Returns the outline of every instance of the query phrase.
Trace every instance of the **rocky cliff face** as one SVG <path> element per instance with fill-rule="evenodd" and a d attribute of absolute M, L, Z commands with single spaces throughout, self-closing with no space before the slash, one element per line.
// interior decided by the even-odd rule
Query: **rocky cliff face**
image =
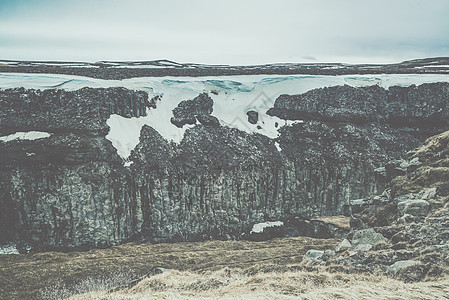
<path fill-rule="evenodd" d="M 102 89 L 93 89 L 86 88 L 73 92 L 50 90 L 45 91 L 16 89 L 2 91 L 1 96 L 2 107 L 0 121 L 0 131 L 4 134 L 20 131 L 35 130 L 43 130 L 51 135 L 49 138 L 33 140 L 14 140 L 0 143 L 1 185 L 0 191 L 1 213 L 0 219 L 1 225 L 0 239 L 23 241 L 36 246 L 73 247 L 86 244 L 100 245 L 129 238 L 133 234 L 131 216 L 126 217 L 125 212 L 129 214 L 127 196 L 129 191 L 122 161 L 109 141 L 105 139 L 108 129 L 106 121 L 110 114 L 114 113 L 129 117 L 138 117 L 144 115 L 147 107 L 153 106 L 146 93 L 132 91 L 120 88 Z"/>
<path fill-rule="evenodd" d="M 360 123 L 379 122 L 398 127 L 408 126 L 413 128 L 430 127 L 440 128 L 448 125 L 449 104 L 447 100 L 449 96 L 449 83 L 438 83 L 436 84 L 425 84 L 418 86 L 413 85 L 408 87 L 394 86 L 386 90 L 378 86 L 372 86 L 359 88 L 346 85 L 313 90 L 301 95 L 281 95 L 276 101 L 273 108 L 269 110 L 269 114 L 285 119 L 318 120 L 333 122 L 343 122 Z"/>
<path fill-rule="evenodd" d="M 170 121 L 176 126 L 181 128 L 186 124 L 196 124 L 197 119 L 202 123 L 209 123 L 206 121 L 215 118 L 210 116 L 213 110 L 213 101 L 206 93 L 202 93 L 196 97 L 192 100 L 186 100 L 179 103 L 177 107 L 173 111 L 173 116 Z M 218 124 L 218 120 L 214 123 Z"/>
<path fill-rule="evenodd" d="M 56 132 L 84 132 L 90 134 L 106 135 L 109 129 L 105 122 L 111 114 L 118 114 L 125 117 L 137 117 L 145 115 L 147 107 L 155 107 L 154 101 L 148 99 L 147 93 L 131 91 L 123 88 L 100 88 L 96 89 L 90 88 L 84 88 L 74 92 L 53 89 L 49 90 L 26 90 L 22 88 L 4 90 L 0 94 L 0 102 L 2 106 L 0 112 L 0 134 L 3 135 L 20 131 L 38 130 Z"/>
<path fill-rule="evenodd" d="M 360 88 L 339 87 L 315 90 L 299 96 L 280 96 L 271 112 L 282 118 L 305 118 L 305 123 L 282 127 L 278 138 L 274 140 L 259 134 L 250 134 L 221 125 L 211 114 L 213 101 L 205 94 L 179 105 L 173 113 L 176 126 L 201 123 L 187 130 L 180 144 L 168 142 L 154 129 L 146 125 L 141 129 L 140 140 L 125 166 L 110 142 L 104 138 L 108 131 L 106 120 L 112 113 L 127 117 L 145 116 L 147 108 L 156 107 L 145 93 L 120 88 L 98 89 L 85 88 L 77 91 L 50 90 L 44 91 L 17 89 L 0 91 L 0 132 L 4 135 L 21 131 L 40 130 L 51 134 L 47 139 L 0 141 L 0 206 L 0 242 L 14 241 L 32 245 L 35 249 L 109 245 L 140 238 L 154 241 L 240 238 L 259 222 L 342 214 L 344 204 L 351 200 L 382 192 L 386 182 L 384 165 L 390 160 L 400 158 L 405 151 L 418 146 L 428 136 L 447 127 L 447 122 L 436 122 L 438 116 L 448 116 L 447 85 L 435 84 L 406 88 L 391 88 L 388 92 L 378 87 Z M 423 130 L 421 125 L 427 122 L 433 126 Z M 407 125 L 407 130 L 395 127 Z M 417 118 L 424 122 L 412 123 Z"/>
<path fill-rule="evenodd" d="M 430 138 L 420 147 L 404 156 L 403 160 L 391 162 L 387 169 L 388 177 L 392 179 L 387 186 L 386 192 L 381 195 L 367 197 L 353 201 L 348 206 L 347 214 L 351 217 L 351 231 L 335 250 L 318 251 L 319 257 L 310 259 L 315 252 L 310 252 L 303 262 L 307 270 L 326 271 L 339 270 L 339 272 L 380 274 L 385 273 L 390 276 L 409 282 L 440 278 L 449 275 L 449 265 L 448 261 L 449 253 L 449 163 L 449 131 Z"/>

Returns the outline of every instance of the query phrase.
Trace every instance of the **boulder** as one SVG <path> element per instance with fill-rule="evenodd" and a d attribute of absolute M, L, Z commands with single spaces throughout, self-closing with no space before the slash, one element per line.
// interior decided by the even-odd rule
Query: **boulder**
<path fill-rule="evenodd" d="M 429 210 L 429 202 L 425 200 L 421 199 L 417 200 L 408 200 L 398 203 L 398 212 L 403 216 L 407 214 L 409 215 L 416 216 L 426 216 Z"/>
<path fill-rule="evenodd" d="M 375 232 L 373 228 L 367 228 L 369 229 L 355 230 L 353 235 L 352 244 L 356 246 L 360 244 L 366 244 L 373 245 L 377 243 L 378 242 L 386 242 L 387 240 L 382 234 Z"/>
<path fill-rule="evenodd" d="M 251 110 L 246 113 L 248 117 L 248 122 L 251 124 L 256 124 L 258 121 L 258 113 L 257 111 L 253 111 Z"/>
<path fill-rule="evenodd" d="M 366 252 L 372 249 L 373 247 L 373 245 L 371 244 L 359 244 L 355 247 L 354 251 L 355 249 L 355 251 Z"/>
<path fill-rule="evenodd" d="M 220 126 L 220 122 L 219 121 L 216 117 L 209 115 L 199 115 L 198 114 L 197 119 L 202 125 L 207 126 L 216 127 Z"/>
<path fill-rule="evenodd" d="M 419 194 L 421 199 L 425 200 L 434 199 L 437 193 L 437 188 L 435 187 L 431 187 L 433 188 L 426 188 L 422 190 Z"/>
<path fill-rule="evenodd" d="M 402 161 L 399 167 L 402 169 L 406 170 L 407 172 L 411 172 L 415 170 L 421 165 L 422 165 L 422 162 L 420 162 L 418 157 L 415 157 L 409 161 L 407 160 Z"/>
<path fill-rule="evenodd" d="M 394 275 L 402 269 L 406 268 L 407 267 L 417 265 L 421 263 L 419 261 L 411 260 L 404 260 L 402 261 L 398 261 L 388 267 L 386 271 L 388 275 Z"/>
<path fill-rule="evenodd" d="M 409 214 L 404 214 L 404 215 L 399 218 L 398 218 L 397 222 L 399 223 L 397 224 L 405 224 L 403 225 L 413 222 L 415 219 L 415 217 Z"/>
<path fill-rule="evenodd" d="M 201 116 L 207 116 L 211 114 L 213 110 L 213 100 L 209 97 L 207 93 L 202 93 L 196 97 L 192 100 L 181 101 L 175 109 L 173 109 L 173 117 L 170 119 L 171 123 L 180 128 L 182 128 L 186 124 L 196 124 L 196 117 Z"/>
<path fill-rule="evenodd" d="M 312 249 L 310 250 L 308 250 L 304 256 L 306 258 L 313 259 L 311 260 L 316 260 L 322 257 L 323 256 L 325 251 Z"/>
<path fill-rule="evenodd" d="M 346 239 L 344 239 L 344 240 L 340 242 L 336 248 L 335 252 L 341 252 L 346 250 L 351 249 L 352 245 L 350 241 Z"/>

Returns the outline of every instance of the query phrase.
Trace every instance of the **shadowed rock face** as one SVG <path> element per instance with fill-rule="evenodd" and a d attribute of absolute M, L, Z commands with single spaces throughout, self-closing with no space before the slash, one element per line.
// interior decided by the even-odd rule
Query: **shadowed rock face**
<path fill-rule="evenodd" d="M 213 110 L 213 100 L 205 93 L 203 93 L 191 100 L 186 100 L 179 103 L 177 107 L 173 111 L 173 116 L 170 121 L 171 123 L 180 128 L 187 124 L 196 124 L 196 117 L 204 117 L 200 120 L 208 120 L 206 119 L 209 115 L 208 119 L 215 118 L 210 116 Z"/>
<path fill-rule="evenodd" d="M 281 95 L 276 101 L 273 108 L 269 109 L 268 114 L 286 119 L 297 120 L 319 120 L 329 122 L 347 122 L 363 124 L 373 122 L 379 122 L 398 127 L 430 127 L 439 128 L 449 126 L 449 83 L 439 83 L 435 84 L 424 84 L 419 86 L 401 87 L 395 86 L 386 90 L 378 86 L 373 86 L 357 88 L 345 85 L 313 90 L 299 95 Z"/>
<path fill-rule="evenodd" d="M 22 88 L 4 90 L 0 94 L 0 134 L 4 135 L 20 131 L 38 130 L 56 132 L 73 132 L 78 131 L 93 134 L 106 135 L 109 129 L 105 122 L 111 114 L 118 114 L 124 117 L 138 117 L 146 115 L 147 106 L 155 108 L 155 101 L 149 101 L 147 93 L 131 91 L 124 88 L 84 88 L 76 91 L 50 90 L 27 90 Z"/>
<path fill-rule="evenodd" d="M 434 110 L 442 115 L 447 116 L 447 106 L 436 109 L 438 95 L 448 90 L 444 84 L 435 84 L 435 93 L 431 85 L 409 88 L 390 89 L 388 93 L 378 87 L 358 89 L 347 87 L 312 91 L 301 96 L 300 106 L 283 96 L 275 103 L 277 111 L 317 111 L 316 119 L 280 129 L 280 135 L 275 141 L 259 134 L 250 134 L 223 126 L 211 115 L 213 102 L 207 94 L 201 94 L 193 100 L 183 102 L 174 111 L 175 123 L 184 124 L 196 119 L 204 121 L 187 131 L 180 145 L 168 142 L 154 129 L 146 125 L 141 129 L 140 141 L 129 157 L 130 166 L 126 168 L 109 141 L 105 139 L 107 132 L 106 120 L 112 112 L 129 118 L 145 115 L 147 108 L 155 106 L 145 93 L 118 88 L 110 89 L 83 89 L 72 92 L 57 90 L 40 91 L 17 89 L 1 91 L 0 132 L 7 134 L 19 131 L 38 129 L 52 134 L 48 138 L 31 141 L 0 142 L 0 242 L 13 240 L 23 245 L 30 244 L 36 249 L 110 245 L 133 239 L 161 241 L 240 238 L 255 223 L 321 215 L 341 214 L 346 201 L 382 192 L 387 181 L 374 170 L 391 160 L 400 158 L 403 153 L 420 145 L 433 131 L 423 131 L 417 126 L 407 131 L 377 122 L 376 114 L 387 110 L 378 103 L 387 103 L 393 93 L 398 100 L 391 102 L 415 107 L 412 95 L 430 96 L 429 100 L 420 99 L 417 105 L 428 112 L 418 115 L 418 108 L 409 109 L 409 115 L 432 119 Z M 329 100 L 339 111 L 327 109 L 308 98 L 312 93 L 316 99 Z M 400 115 L 388 107 L 390 114 Z M 388 120 L 387 113 L 378 114 Z M 280 152 L 274 145 L 279 142 Z"/>
<path fill-rule="evenodd" d="M 74 247 L 87 244 L 99 246 L 109 244 L 113 241 L 126 240 L 137 229 L 132 216 L 123 214 L 129 209 L 127 178 L 120 158 L 111 144 L 105 137 L 108 131 L 106 121 L 110 114 L 116 113 L 128 117 L 138 117 L 146 114 L 146 109 L 154 104 L 149 101 L 146 93 L 132 91 L 122 88 L 96 89 L 84 88 L 74 92 L 55 90 L 40 91 L 36 90 L 14 89 L 1 91 L 0 132 L 5 133 L 41 129 L 51 134 L 49 138 L 34 140 L 17 140 L 6 142 L 0 142 L 0 205 L 2 209 L 0 213 L 0 241 L 10 240 L 25 241 L 37 247 Z"/>

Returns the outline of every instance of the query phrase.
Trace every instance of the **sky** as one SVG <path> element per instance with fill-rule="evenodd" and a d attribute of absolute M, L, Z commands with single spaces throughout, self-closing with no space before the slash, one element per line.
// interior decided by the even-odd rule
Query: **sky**
<path fill-rule="evenodd" d="M 70 0 L 0 0 L 0 60 L 100 61 L 104 60 L 129 61 L 166 59 L 182 62 L 243 65 L 290 62 L 387 63 L 426 57 L 449 56 L 449 0 L 278 0 L 274 1 L 262 0 L 183 0 Z"/>

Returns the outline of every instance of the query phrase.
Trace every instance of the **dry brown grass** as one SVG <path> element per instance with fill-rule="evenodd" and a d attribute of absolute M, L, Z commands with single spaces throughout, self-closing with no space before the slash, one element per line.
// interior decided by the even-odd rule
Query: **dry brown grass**
<path fill-rule="evenodd" d="M 449 279 L 433 282 L 424 282 L 409 284 L 385 277 L 323 273 L 316 273 L 299 271 L 277 272 L 262 272 L 251 275 L 242 270 L 224 268 L 218 271 L 209 271 L 201 273 L 171 270 L 143 280 L 135 286 L 131 288 L 109 293 L 102 291 L 74 296 L 70 300 L 106 299 L 110 300 L 115 299 L 321 299 L 325 300 L 338 299 L 448 299 L 449 291 Z"/>
<path fill-rule="evenodd" d="M 277 239 L 261 242 L 237 241 L 212 241 L 192 243 L 157 244 L 135 244 L 131 243 L 105 249 L 99 249 L 82 252 L 50 252 L 22 255 L 0 255 L 0 299 L 39 299 L 43 290 L 48 287 L 60 284 L 67 286 L 77 286 L 87 278 L 97 278 L 113 273 L 119 269 L 124 272 L 131 270 L 138 276 L 150 273 L 157 267 L 161 267 L 183 271 L 192 271 L 219 270 L 225 267 L 234 268 L 253 268 L 258 269 L 264 266 L 274 266 L 281 268 L 286 265 L 299 263 L 307 250 L 312 249 L 325 249 L 334 248 L 340 240 L 334 239 L 316 239 L 304 237 Z"/>
<path fill-rule="evenodd" d="M 426 158 L 432 157 L 436 155 L 440 152 L 445 149 L 447 149 L 449 142 L 449 130 L 438 135 L 431 137 L 428 139 L 426 141 L 422 146 L 418 148 L 416 154 L 421 157 Z"/>

